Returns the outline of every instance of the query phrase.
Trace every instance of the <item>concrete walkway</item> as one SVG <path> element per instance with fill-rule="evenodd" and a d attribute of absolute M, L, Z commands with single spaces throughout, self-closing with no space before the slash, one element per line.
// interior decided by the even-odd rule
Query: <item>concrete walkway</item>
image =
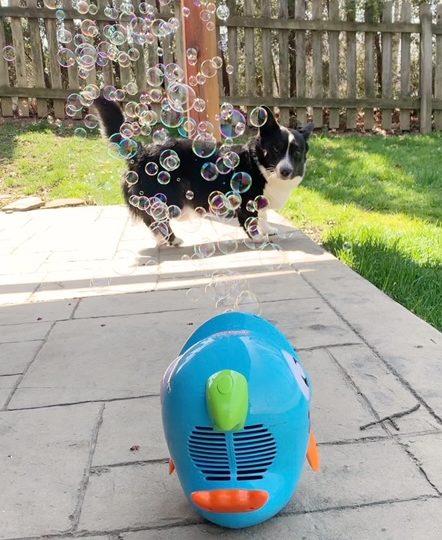
<path fill-rule="evenodd" d="M 178 233 L 187 241 L 185 248 L 156 250 L 143 225 L 129 223 L 125 207 L 87 207 L 0 215 L 0 539 L 76 536 L 125 540 L 191 540 L 215 537 L 224 538 L 358 540 L 441 540 L 442 531 L 442 334 L 408 312 L 275 215 L 281 231 L 280 249 L 269 248 L 263 252 L 245 248 L 239 228 L 203 221 L 178 224 Z M 293 340 L 314 382 L 312 421 L 320 444 L 323 467 L 318 475 L 306 469 L 298 493 L 280 516 L 257 528 L 239 532 L 223 531 L 202 522 L 185 501 L 175 475 L 169 478 L 165 461 L 168 456 L 162 435 L 158 390 L 162 374 L 190 333 L 209 316 L 236 304 L 241 308 L 259 310 Z M 361 430 L 362 425 L 411 409 L 420 407 L 408 415 Z"/>

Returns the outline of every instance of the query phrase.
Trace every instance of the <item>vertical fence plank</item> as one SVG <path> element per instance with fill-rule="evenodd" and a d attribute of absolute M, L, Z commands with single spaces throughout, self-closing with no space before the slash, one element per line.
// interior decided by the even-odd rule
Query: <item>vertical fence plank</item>
<path fill-rule="evenodd" d="M 28 21 L 30 33 L 30 40 L 32 59 L 32 63 L 34 82 L 35 87 L 45 88 L 44 70 L 44 66 L 42 50 L 42 45 L 40 33 L 39 20 L 31 18 Z M 46 99 L 37 98 L 37 114 L 38 118 L 45 118 L 48 113 L 48 104 Z M 37 7 L 37 0 L 28 0 L 28 7 Z"/>
<path fill-rule="evenodd" d="M 283 98 L 288 98 L 290 94 L 289 87 L 290 64 L 289 63 L 289 31 L 282 30 L 279 33 L 278 39 L 279 43 L 279 95 Z M 280 121 L 282 125 L 287 126 L 289 125 L 290 117 L 290 109 L 285 107 L 280 109 Z M 279 17 L 284 20 L 288 20 L 288 0 L 280 0 Z"/>
<path fill-rule="evenodd" d="M 247 28 L 244 30 L 245 38 L 245 45 L 244 49 L 245 57 L 245 79 L 246 77 L 245 85 L 246 95 L 251 96 L 256 95 L 256 71 L 255 58 L 254 35 L 254 28 Z M 244 0 L 244 15 L 249 16 L 254 16 L 254 0 Z M 250 112 L 250 106 L 247 111 Z"/>
<path fill-rule="evenodd" d="M 434 95 L 435 99 L 442 100 L 442 34 L 436 34 L 436 46 L 435 81 L 435 88 Z M 437 131 L 442 131 L 442 110 L 435 110 L 434 113 L 435 127 Z M 442 31 L 442 4 L 438 4 L 436 12 L 436 25 L 438 29 Z"/>
<path fill-rule="evenodd" d="M 329 98 L 339 98 L 339 32 L 328 32 L 329 46 Z M 336 22 L 339 18 L 339 0 L 329 0 L 329 19 Z M 329 115 L 329 125 L 330 129 L 339 129 L 339 109 L 331 108 Z"/>
<path fill-rule="evenodd" d="M 16 56 L 15 62 L 16 80 L 16 85 L 19 87 L 28 87 L 28 82 L 26 70 L 26 57 L 24 47 L 23 27 L 21 18 L 17 17 L 11 17 L 11 26 L 12 40 Z M 19 116 L 28 117 L 29 115 L 29 107 L 28 98 L 21 95 L 18 99 L 18 112 Z M 19 0 L 11 0 L 10 5 L 14 7 L 19 7 Z"/>
<path fill-rule="evenodd" d="M 229 64 L 235 68 L 232 73 L 228 75 L 229 77 L 229 82 L 230 96 L 237 96 L 239 93 L 239 82 L 237 72 L 237 62 L 238 40 L 238 32 L 236 27 L 228 27 L 228 58 Z M 236 0 L 228 0 L 227 4 L 230 10 L 231 15 L 236 15 Z"/>
<path fill-rule="evenodd" d="M 356 32 L 347 32 L 347 97 L 351 99 L 355 99 L 357 94 L 357 60 L 356 37 Z M 346 121 L 346 125 L 347 129 L 354 130 L 357 126 L 357 109 L 351 108 L 347 108 Z M 346 4 L 347 14 L 347 20 L 352 22 L 355 21 L 356 8 L 356 4 L 355 0 L 347 0 Z"/>
<path fill-rule="evenodd" d="M 9 77 L 8 72 L 8 62 L 5 61 L 2 53 L 0 56 L 0 87 L 9 87 L 10 85 Z M 13 113 L 12 100 L 8 97 L 4 97 L 0 96 L 1 101 L 0 104 L 0 113 L 2 117 L 12 117 Z M 2 51 L 6 44 L 5 36 L 4 23 L 4 19 L 0 17 L 0 51 Z"/>
<path fill-rule="evenodd" d="M 266 97 L 273 97 L 273 81 L 272 58 L 272 33 L 270 29 L 262 29 L 262 43 L 263 59 L 262 63 L 263 67 L 263 90 L 264 102 Z M 267 0 L 262 0 L 262 17 L 271 17 L 271 3 Z"/>
<path fill-rule="evenodd" d="M 321 99 L 323 98 L 322 56 L 322 32 L 318 31 L 312 31 L 312 58 L 313 70 L 312 89 L 313 97 Z M 312 0 L 312 20 L 320 20 L 322 17 L 322 0 Z M 316 127 L 321 128 L 323 125 L 323 112 L 322 107 L 313 107 L 313 122 Z"/>
<path fill-rule="evenodd" d="M 306 97 L 306 80 L 305 73 L 306 69 L 305 52 L 305 31 L 296 31 L 295 34 L 296 60 L 296 96 L 300 98 Z M 305 20 L 305 0 L 295 0 L 295 20 Z M 303 107 L 297 107 L 296 111 L 297 125 L 300 126 L 306 124 L 307 118 L 307 109 Z"/>
<path fill-rule="evenodd" d="M 101 70 L 103 85 L 114 85 L 113 63 L 109 58 L 107 63 Z M 100 10 L 104 10 L 108 4 L 108 0 L 97 0 L 97 4 Z M 108 23 L 104 21 L 100 21 L 98 24 L 102 40 L 104 28 Z M 78 79 L 78 72 L 77 74 L 77 81 Z M 71 2 L 72 4 L 72 0 L 68 0 Z M 71 83 L 71 79 L 69 82 Z"/>
<path fill-rule="evenodd" d="M 47 35 L 48 47 L 48 63 L 51 85 L 52 89 L 62 89 L 62 83 L 60 65 L 58 64 L 57 57 L 58 45 L 56 31 L 56 19 L 45 19 Z M 54 111 L 54 117 L 62 119 L 65 115 L 65 104 L 64 100 L 58 99 L 53 99 Z"/>
<path fill-rule="evenodd" d="M 365 93 L 366 97 L 372 98 L 375 96 L 374 83 L 374 78 L 375 74 L 374 69 L 374 32 L 365 32 L 365 54 L 364 77 Z M 373 108 L 364 108 L 364 129 L 368 131 L 373 129 L 374 123 Z M 371 4 L 367 4 L 365 8 L 365 21 L 371 23 L 374 19 L 373 8 Z"/>
<path fill-rule="evenodd" d="M 388 32 L 384 32 L 382 35 L 382 98 L 392 98 L 392 79 L 393 81 L 392 73 L 393 69 L 392 58 L 392 33 Z M 389 131 L 392 127 L 392 110 L 384 108 L 382 111 L 382 128 Z M 390 1 L 385 1 L 383 9 L 383 14 L 382 19 L 383 23 L 392 23 L 392 13 L 393 3 Z"/>
<path fill-rule="evenodd" d="M 420 113 L 420 127 L 421 133 L 426 134 L 431 133 L 432 125 L 432 35 L 432 19 L 431 6 L 428 4 L 420 4 L 420 11 L 421 30 L 420 67 L 421 102 Z"/>
<path fill-rule="evenodd" d="M 405 98 L 411 96 L 411 57 L 410 55 L 411 33 L 401 33 L 401 57 L 400 59 L 401 97 Z M 410 131 L 410 110 L 400 110 L 400 127 L 401 131 Z M 402 4 L 401 15 L 401 22 L 411 22 L 411 5 L 407 0 Z"/>

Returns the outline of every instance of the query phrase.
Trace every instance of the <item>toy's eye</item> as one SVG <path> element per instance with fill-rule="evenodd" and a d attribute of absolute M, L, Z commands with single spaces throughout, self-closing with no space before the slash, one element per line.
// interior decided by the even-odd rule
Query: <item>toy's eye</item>
<path fill-rule="evenodd" d="M 298 385 L 304 396 L 308 400 L 310 400 L 310 389 L 307 376 L 306 375 L 303 368 L 296 358 L 285 351 L 284 350 L 284 354 L 289 364 L 289 366 L 296 380 Z"/>

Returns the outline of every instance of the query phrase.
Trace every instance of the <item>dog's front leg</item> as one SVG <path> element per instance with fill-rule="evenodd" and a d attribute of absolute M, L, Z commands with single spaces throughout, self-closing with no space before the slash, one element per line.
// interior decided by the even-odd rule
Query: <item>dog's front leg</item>
<path fill-rule="evenodd" d="M 258 214 L 259 218 L 259 229 L 262 235 L 265 236 L 272 236 L 277 235 L 278 231 L 278 229 L 269 225 L 267 218 L 268 218 L 266 209 L 262 210 L 260 210 Z"/>

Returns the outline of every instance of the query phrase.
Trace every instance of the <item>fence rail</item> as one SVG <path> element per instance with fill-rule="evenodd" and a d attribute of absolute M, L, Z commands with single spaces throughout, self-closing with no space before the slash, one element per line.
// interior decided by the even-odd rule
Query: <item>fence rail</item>
<path fill-rule="evenodd" d="M 376 14 L 371 1 L 363 8 L 353 0 L 237 0 L 226 0 L 232 14 L 227 21 L 217 21 L 228 36 L 228 50 L 224 57 L 223 76 L 219 78 L 221 98 L 246 109 L 262 104 L 279 108 L 283 123 L 302 124 L 311 116 L 317 127 L 371 130 L 378 122 L 385 129 L 407 131 L 418 125 L 422 133 L 442 129 L 442 3 L 432 9 L 429 4 L 421 4 L 418 13 L 408 0 L 383 2 L 380 12 Z M 175 61 L 183 65 L 186 60 L 183 48 L 167 42 L 162 58 L 155 47 L 139 46 L 140 58 L 127 67 L 111 61 L 105 66 L 96 66 L 86 74 L 74 66 L 68 70 L 57 62 L 58 47 L 56 11 L 38 6 L 37 0 L 27 0 L 25 7 L 21 0 L 9 0 L 8 5 L 0 7 L 0 50 L 9 45 L 14 46 L 16 58 L 13 68 L 0 55 L 0 116 L 45 117 L 50 113 L 57 118 L 65 118 L 65 98 L 86 83 L 125 85 L 132 81 L 137 83 L 139 93 L 146 89 L 146 69 L 159 62 Z M 107 0 L 97 0 L 97 13 L 81 16 L 73 7 L 72 0 L 63 0 L 64 27 L 74 33 L 82 17 L 96 21 L 101 33 L 105 25 L 113 22 L 105 14 Z M 170 7 L 160 6 L 156 0 L 147 1 L 158 9 L 160 18 L 168 19 L 174 11 Z M 225 68 L 230 64 L 234 66 L 233 72 Z M 176 10 L 180 0 L 174 0 Z"/>

